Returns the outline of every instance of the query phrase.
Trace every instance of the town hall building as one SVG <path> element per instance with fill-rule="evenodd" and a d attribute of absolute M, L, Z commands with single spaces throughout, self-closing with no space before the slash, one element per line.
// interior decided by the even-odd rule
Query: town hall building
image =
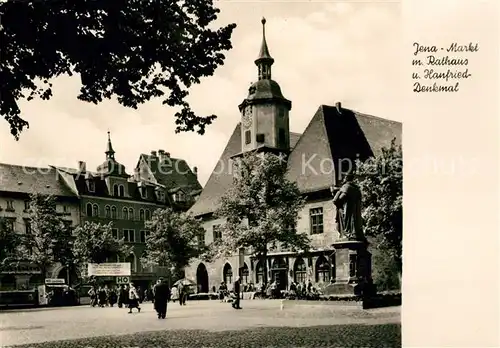
<path fill-rule="evenodd" d="M 287 289 L 291 282 L 311 282 L 316 286 L 335 281 L 337 267 L 348 267 L 351 273 L 356 273 L 356 266 L 349 263 L 336 265 L 332 244 L 339 240 L 339 234 L 335 222 L 336 209 L 332 202 L 332 189 L 340 186 L 347 169 L 342 167 L 359 159 L 363 160 L 375 156 L 385 147 L 389 147 L 394 140 L 401 145 L 402 123 L 364 114 L 344 108 L 339 102 L 332 106 L 320 105 L 302 134 L 290 132 L 289 126 L 293 102 L 285 98 L 278 83 L 272 79 L 271 69 L 274 61 L 269 52 L 265 36 L 265 19 L 262 19 L 263 39 L 259 55 L 255 62 L 258 69 L 258 80 L 250 86 L 248 95 L 239 106 L 241 120 L 235 128 L 218 162 L 199 197 L 189 211 L 194 215 L 202 219 L 206 233 L 203 241 L 208 245 L 218 238 L 223 238 L 219 229 L 223 221 L 214 217 L 219 201 L 233 183 L 233 172 L 229 162 L 244 153 L 266 151 L 285 154 L 287 158 L 288 179 L 296 183 L 306 199 L 306 205 L 300 213 L 296 229 L 298 233 L 307 233 L 311 240 L 311 250 L 306 254 L 299 254 L 279 247 L 269 251 L 267 258 L 267 278 L 272 281 L 279 280 L 281 289 Z M 186 277 L 197 283 L 199 292 L 210 292 L 224 280 L 231 288 L 237 274 L 241 274 L 243 284 L 261 284 L 264 278 L 263 265 L 251 255 L 244 255 L 244 263 L 240 265 L 240 256 L 236 253 L 231 257 L 218 259 L 211 263 L 195 260 L 185 269 Z"/>

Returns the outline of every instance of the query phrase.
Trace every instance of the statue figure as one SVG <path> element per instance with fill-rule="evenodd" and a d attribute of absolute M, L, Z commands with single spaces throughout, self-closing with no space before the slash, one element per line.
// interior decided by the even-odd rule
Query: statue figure
<path fill-rule="evenodd" d="M 346 175 L 344 182 L 340 189 L 336 193 L 333 200 L 333 204 L 337 207 L 336 219 L 338 230 L 341 236 L 349 240 L 366 241 L 362 230 L 361 201 L 362 196 L 359 187 L 353 182 L 354 176 L 352 173 Z"/>

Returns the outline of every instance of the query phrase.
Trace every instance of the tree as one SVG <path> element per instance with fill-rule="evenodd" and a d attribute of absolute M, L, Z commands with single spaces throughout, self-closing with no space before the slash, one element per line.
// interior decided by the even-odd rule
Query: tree
<path fill-rule="evenodd" d="M 150 220 L 146 222 L 146 228 L 149 233 L 146 239 L 146 244 L 145 255 L 141 260 L 142 264 L 149 266 L 161 266 L 180 270 L 189 265 L 191 260 L 204 254 L 206 247 L 202 242 L 205 231 L 200 221 L 187 213 L 174 211 L 173 208 L 157 209 L 153 214 Z"/>
<path fill-rule="evenodd" d="M 30 100 L 36 97 L 48 100 L 52 95 L 50 80 L 61 75 L 80 74 L 81 87 L 78 99 L 96 104 L 115 95 L 121 105 L 134 108 L 152 98 L 163 97 L 163 104 L 181 108 L 175 115 L 177 127 L 176 132 L 197 130 L 200 135 L 217 116 L 196 116 L 186 100 L 190 86 L 200 83 L 201 77 L 213 75 L 216 68 L 224 63 L 225 56 L 222 52 L 232 48 L 230 40 L 235 23 L 211 30 L 220 10 L 214 7 L 212 0 L 191 0 L 175 1 L 153 0 L 145 1 L 131 0 L 98 1 L 92 0 L 28 1 L 8 0 L 0 3 L 0 49 L 2 53 L 0 67 L 0 113 L 10 125 L 12 135 L 18 140 L 21 131 L 30 125 L 21 117 L 18 101 L 22 99 Z"/>
<path fill-rule="evenodd" d="M 382 288 L 392 288 L 396 286 L 395 276 L 401 278 L 402 266 L 402 241 L 403 211 L 402 202 L 403 198 L 402 177 L 403 160 L 402 155 L 402 147 L 393 140 L 389 147 L 383 148 L 380 155 L 369 159 L 364 162 L 358 162 L 356 180 L 362 192 L 362 211 L 364 232 L 374 249 L 374 270 L 373 274 L 375 283 Z"/>
<path fill-rule="evenodd" d="M 75 240 L 73 244 L 74 263 L 85 269 L 88 263 L 103 263 L 110 259 L 125 258 L 131 254 L 132 250 L 131 246 L 126 245 L 123 238 L 119 240 L 114 238 L 112 232 L 112 223 L 104 224 L 86 221 L 83 225 L 77 226 L 74 231 Z"/>
<path fill-rule="evenodd" d="M 254 254 L 264 264 L 264 283 L 267 283 L 267 266 L 266 259 L 269 248 L 273 248 L 280 244 L 283 248 L 290 248 L 295 251 L 306 251 L 309 247 L 309 239 L 306 234 L 298 233 L 295 228 L 298 218 L 298 214 L 304 206 L 305 202 L 296 184 L 286 179 L 287 165 L 283 157 L 272 154 L 246 154 L 237 163 L 238 173 L 235 173 L 232 187 L 225 193 L 220 202 L 220 206 L 214 214 L 218 217 L 224 219 L 225 223 L 220 226 L 223 237 L 212 244 L 212 252 L 211 257 L 218 257 L 231 254 L 242 248 L 250 248 Z"/>
<path fill-rule="evenodd" d="M 28 234 L 24 235 L 21 245 L 18 249 L 18 259 L 35 265 L 40 269 L 42 277 L 46 278 L 46 273 L 50 266 L 58 262 L 64 263 L 72 257 L 70 248 L 63 246 L 71 243 L 71 233 L 69 228 L 61 217 L 57 214 L 55 197 L 50 195 L 34 194 L 30 196 L 30 219 L 29 217 L 30 231 Z"/>
<path fill-rule="evenodd" d="M 8 222 L 5 218 L 0 217 L 0 270 L 8 268 L 17 262 L 17 250 L 21 244 L 21 240 L 20 236 L 15 233 Z"/>

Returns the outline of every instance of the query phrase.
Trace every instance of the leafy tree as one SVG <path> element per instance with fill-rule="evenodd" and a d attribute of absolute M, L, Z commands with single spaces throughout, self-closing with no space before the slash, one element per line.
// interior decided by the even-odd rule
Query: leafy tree
<path fill-rule="evenodd" d="M 191 260 L 204 254 L 206 248 L 204 244 L 200 242 L 205 232 L 200 221 L 189 214 L 181 212 L 177 212 L 170 208 L 156 210 L 153 214 L 151 220 L 146 222 L 146 228 L 149 233 L 146 239 L 146 246 L 145 255 L 141 260 L 142 264 L 149 266 L 160 266 L 180 270 L 189 265 Z"/>
<path fill-rule="evenodd" d="M 75 263 L 83 268 L 84 274 L 88 263 L 105 263 L 108 259 L 125 258 L 130 255 L 132 251 L 132 247 L 125 244 L 124 239 L 117 240 L 113 237 L 112 230 L 112 223 L 104 224 L 86 221 L 83 225 L 77 226 L 74 231 L 75 240 L 73 244 L 73 252 Z"/>
<path fill-rule="evenodd" d="M 224 63 L 225 56 L 222 52 L 232 48 L 230 40 L 235 24 L 214 28 L 213 23 L 220 10 L 214 7 L 212 0 L 188 0 L 178 1 L 150 0 L 146 1 L 130 0 L 97 1 L 93 0 L 24 1 L 7 0 L 0 3 L 0 48 L 2 55 L 0 66 L 0 113 L 10 125 L 12 135 L 18 140 L 20 132 L 29 125 L 21 116 L 18 101 L 22 99 L 30 100 L 36 97 L 48 100 L 52 95 L 50 80 L 61 75 L 80 74 L 81 87 L 78 99 L 96 104 L 114 96 L 122 106 L 135 108 L 152 98 L 163 97 L 163 104 L 180 108 L 176 115 L 177 132 L 197 130 L 200 135 L 217 116 L 196 116 L 186 100 L 190 86 L 200 83 L 201 77 L 213 75 L 216 68 Z"/>
<path fill-rule="evenodd" d="M 72 257 L 70 248 L 64 247 L 65 243 L 71 243 L 71 233 L 64 220 L 56 213 L 56 201 L 54 196 L 38 194 L 33 194 L 30 198 L 30 233 L 27 235 L 23 235 L 23 240 L 21 245 L 18 249 L 18 259 L 35 265 L 40 269 L 42 277 L 45 278 L 48 268 L 55 263 L 59 262 L 64 263 Z"/>
<path fill-rule="evenodd" d="M 382 149 L 381 154 L 364 162 L 358 162 L 356 180 L 362 192 L 363 206 L 362 214 L 364 223 L 364 231 L 374 250 L 373 264 L 374 268 L 373 277 L 376 284 L 382 288 L 394 288 L 396 282 L 394 278 L 400 276 L 402 271 L 402 243 L 403 209 L 402 202 L 403 198 L 402 175 L 403 162 L 402 153 L 402 147 L 393 140 L 389 147 Z"/>
<path fill-rule="evenodd" d="M 21 240 L 20 236 L 15 233 L 8 222 L 5 218 L 0 217 L 0 270 L 8 268 L 17 262 L 17 249 L 21 244 Z"/>
<path fill-rule="evenodd" d="M 221 225 L 222 238 L 213 243 L 211 257 L 219 257 L 233 253 L 241 248 L 250 248 L 253 254 L 259 258 L 264 266 L 264 283 L 267 283 L 267 264 L 266 259 L 269 249 L 279 245 L 294 250 L 308 250 L 310 241 L 306 234 L 298 233 L 295 228 L 298 218 L 298 214 L 304 206 L 305 202 L 296 184 L 286 179 L 287 165 L 283 158 L 272 154 L 246 154 L 237 163 L 237 171 L 232 186 L 221 199 L 220 206 L 215 213 L 217 217 L 224 219 L 225 223 Z"/>

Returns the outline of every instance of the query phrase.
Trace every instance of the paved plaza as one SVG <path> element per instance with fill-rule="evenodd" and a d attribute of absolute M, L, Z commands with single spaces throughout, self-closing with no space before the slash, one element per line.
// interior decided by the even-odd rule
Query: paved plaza
<path fill-rule="evenodd" d="M 127 314 L 128 309 L 110 308 L 91 308 L 87 306 L 60 308 L 49 308 L 0 311 L 0 334 L 2 346 L 20 345 L 44 342 L 52 342 L 40 346 L 49 347 L 97 346 L 116 347 L 151 347 L 170 346 L 253 346 L 257 347 L 272 346 L 348 346 L 401 347 L 400 320 L 400 307 L 393 307 L 369 310 L 329 304 L 321 305 L 313 302 L 285 301 L 284 310 L 280 309 L 280 301 L 270 300 L 242 301 L 243 310 L 235 310 L 228 304 L 217 301 L 193 301 L 181 308 L 178 303 L 170 303 L 166 320 L 158 320 L 150 302 L 143 303 L 141 313 Z M 60 342 L 56 345 L 53 341 L 80 339 L 94 337 L 90 339 L 70 342 Z M 103 337 L 112 335 L 132 335 L 129 337 Z"/>

